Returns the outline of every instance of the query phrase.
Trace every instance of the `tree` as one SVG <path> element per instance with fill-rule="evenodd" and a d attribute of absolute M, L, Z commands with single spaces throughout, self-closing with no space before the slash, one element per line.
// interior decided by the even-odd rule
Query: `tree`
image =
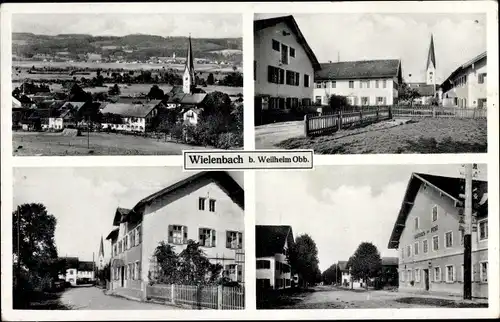
<path fill-rule="evenodd" d="M 341 283 L 341 277 L 342 275 L 340 269 L 337 264 L 332 264 L 331 266 L 322 273 L 322 280 L 326 285 L 337 284 Z"/>
<path fill-rule="evenodd" d="M 351 276 L 355 279 L 362 279 L 365 283 L 365 287 L 368 288 L 367 282 L 371 278 L 377 277 L 381 270 L 381 259 L 380 254 L 377 249 L 372 243 L 368 242 L 362 242 L 358 247 L 353 256 L 349 259 L 348 266 L 351 272 Z"/>
<path fill-rule="evenodd" d="M 415 99 L 420 97 L 420 95 L 416 89 L 411 88 L 408 84 L 403 82 L 400 87 L 398 92 L 398 96 L 399 100 L 405 101 L 409 102 L 410 106 L 412 105 Z"/>
<path fill-rule="evenodd" d="M 316 280 L 318 269 L 318 251 L 314 241 L 308 234 L 304 234 L 297 237 L 295 243 L 290 246 L 287 255 L 292 271 L 298 273 L 300 282 L 301 281 L 305 287 L 309 284 L 314 284 Z"/>
<path fill-rule="evenodd" d="M 331 109 L 333 113 L 336 113 L 344 109 L 349 106 L 349 104 L 346 97 L 344 96 L 332 94 L 329 98 L 328 102 Z"/>
<path fill-rule="evenodd" d="M 108 94 L 111 95 L 119 95 L 120 93 L 120 89 L 118 85 L 118 84 L 115 83 L 114 86 L 109 89 Z"/>
<path fill-rule="evenodd" d="M 158 85 L 153 85 L 147 95 L 148 98 L 153 99 L 163 99 L 165 95 L 163 90 L 158 87 Z"/>
<path fill-rule="evenodd" d="M 219 91 L 215 91 L 207 94 L 205 100 L 203 101 L 204 109 L 204 115 L 212 115 L 218 113 L 220 113 L 225 116 L 229 116 L 232 108 L 231 104 L 231 100 L 228 94 Z"/>
<path fill-rule="evenodd" d="M 208 77 L 207 78 L 207 85 L 213 85 L 214 83 L 214 77 L 213 73 L 209 73 Z"/>
<path fill-rule="evenodd" d="M 80 102 L 88 102 L 92 100 L 92 96 L 89 92 L 85 92 L 78 84 L 74 83 L 73 84 L 70 89 L 69 98 L 68 96 L 69 101 Z"/>
<path fill-rule="evenodd" d="M 159 245 L 156 248 L 153 255 L 156 259 L 158 266 L 159 273 L 157 278 L 155 280 L 156 283 L 175 284 L 179 279 L 179 260 L 178 256 L 175 252 L 173 246 L 161 241 Z"/>

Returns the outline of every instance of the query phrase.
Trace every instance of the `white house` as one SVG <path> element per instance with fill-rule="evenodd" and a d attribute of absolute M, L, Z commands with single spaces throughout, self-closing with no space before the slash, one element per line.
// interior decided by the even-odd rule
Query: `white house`
<path fill-rule="evenodd" d="M 197 125 L 199 120 L 200 119 L 203 112 L 203 109 L 201 108 L 192 107 L 183 112 L 183 119 L 184 123 L 187 123 L 193 125 Z"/>
<path fill-rule="evenodd" d="M 341 272 L 341 286 L 348 288 L 352 288 L 355 289 L 360 288 L 362 287 L 362 283 L 357 279 L 353 279 L 351 276 L 350 270 L 347 265 L 348 261 L 339 261 L 337 265 L 337 266 Z"/>
<path fill-rule="evenodd" d="M 256 244 L 256 277 L 257 287 L 262 288 L 282 289 L 292 287 L 292 280 L 298 281 L 295 275 L 292 279 L 291 268 L 286 256 L 288 249 L 294 242 L 293 232 L 291 226 L 267 226 L 257 225 L 255 238 Z"/>
<path fill-rule="evenodd" d="M 383 60 L 348 61 L 332 63 L 322 63 L 320 70 L 316 71 L 315 75 L 314 94 L 314 103 L 322 105 L 328 105 L 329 96 L 333 94 L 347 97 L 349 104 L 355 106 L 382 105 L 392 105 L 397 101 L 399 86 L 402 82 L 401 65 L 401 61 L 397 59 L 387 59 Z"/>
<path fill-rule="evenodd" d="M 48 128 L 50 129 L 57 130 L 61 130 L 69 126 L 76 126 L 75 110 L 69 109 L 65 110 L 59 110 L 53 111 L 51 116 L 48 119 Z"/>
<path fill-rule="evenodd" d="M 136 132 L 146 132 L 147 129 L 157 115 L 159 109 L 164 107 L 161 100 L 153 100 L 140 104 L 116 103 L 107 104 L 101 111 L 102 115 L 111 114 L 117 115 L 121 117 L 121 123 L 113 123 L 105 121 L 102 124 L 104 129 L 108 128 L 121 131 Z"/>
<path fill-rule="evenodd" d="M 174 250 L 178 253 L 185 249 L 188 240 L 199 242 L 210 261 L 222 265 L 224 269 L 224 274 L 235 281 L 243 282 L 244 262 L 244 193 L 242 187 L 228 172 L 210 171 L 196 173 L 141 200 L 131 209 L 117 208 L 113 223 L 116 228 L 105 238 L 111 241 L 112 246 L 111 269 L 112 288 L 118 292 L 125 291 L 139 298 L 145 293 L 145 286 L 151 278 L 155 278 L 160 273 L 158 265 L 153 255 L 156 248 L 162 241 L 174 246 Z"/>
<path fill-rule="evenodd" d="M 399 253 L 398 267 L 399 275 L 399 288 L 405 291 L 418 293 L 423 292 L 461 296 L 463 294 L 464 272 L 463 268 L 464 256 L 464 246 L 463 242 L 464 234 L 464 203 L 460 196 L 464 179 L 419 173 L 413 173 L 410 179 L 388 243 L 388 249 L 398 249 Z M 485 181 L 473 180 L 473 193 L 476 197 L 472 204 L 473 210 L 473 222 L 471 238 L 472 286 L 472 297 L 488 298 L 488 197 L 487 193 L 488 185 Z"/>
<path fill-rule="evenodd" d="M 450 75 L 441 85 L 439 89 L 439 93 L 443 107 L 476 108 L 486 108 L 487 102 L 487 88 L 486 84 L 487 80 L 487 53 L 484 52 L 459 67 L 454 71 Z"/>
<path fill-rule="evenodd" d="M 254 21 L 254 72 L 255 106 L 256 111 L 267 110 L 289 110 L 297 108 L 299 105 L 310 106 L 313 95 L 314 72 L 319 70 L 320 66 L 318 61 L 299 28 L 293 16 L 292 15 Z"/>

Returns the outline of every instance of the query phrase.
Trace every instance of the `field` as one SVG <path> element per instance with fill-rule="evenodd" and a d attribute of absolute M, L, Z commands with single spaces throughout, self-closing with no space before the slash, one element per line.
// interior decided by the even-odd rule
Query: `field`
<path fill-rule="evenodd" d="M 120 95 L 127 96 L 133 96 L 141 93 L 148 94 L 153 84 L 131 84 L 130 86 L 123 84 L 119 84 L 120 90 Z M 208 93 L 215 91 L 220 91 L 228 94 L 229 95 L 235 95 L 239 93 L 243 93 L 243 88 L 241 87 L 212 86 L 202 87 Z M 113 86 L 113 84 L 105 84 L 106 87 L 83 88 L 84 90 L 92 93 L 101 92 L 107 92 L 109 87 Z M 163 84 L 158 84 L 159 87 L 166 93 L 171 90 L 172 86 Z"/>
<path fill-rule="evenodd" d="M 357 129 L 340 131 L 335 134 L 308 138 L 297 136 L 284 139 L 276 143 L 272 141 L 272 136 L 283 137 L 283 130 L 277 131 L 275 135 L 268 127 L 266 131 L 266 142 L 272 142 L 273 148 L 296 149 L 313 149 L 316 154 L 340 154 L 397 153 L 478 153 L 487 152 L 487 119 L 426 118 L 409 120 L 398 120 L 387 122 L 388 126 L 382 122 Z M 291 126 L 290 133 L 297 133 L 300 122 Z M 256 137 L 258 140 L 258 130 L 256 130 Z"/>
<path fill-rule="evenodd" d="M 85 134 L 78 137 L 63 136 L 59 133 L 13 132 L 13 156 L 40 156 L 91 155 L 182 155 L 182 150 L 199 149 L 206 149 L 203 147 L 176 143 L 130 135 L 99 133 L 90 133 L 89 137 L 90 149 L 87 148 L 87 137 Z"/>

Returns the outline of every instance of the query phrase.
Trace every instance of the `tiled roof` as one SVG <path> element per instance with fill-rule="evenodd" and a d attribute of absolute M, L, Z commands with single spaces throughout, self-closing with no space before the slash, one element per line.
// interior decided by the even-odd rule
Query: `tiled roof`
<path fill-rule="evenodd" d="M 200 93 L 196 94 L 186 94 L 181 100 L 181 104 L 199 104 L 206 98 L 207 94 L 205 93 Z"/>
<path fill-rule="evenodd" d="M 437 91 L 438 86 L 423 84 L 422 84 L 418 86 L 412 85 L 408 86 L 418 92 L 420 96 L 424 97 L 429 96 L 434 96 L 434 95 Z"/>
<path fill-rule="evenodd" d="M 270 225 L 257 225 L 255 233 L 256 249 L 256 257 L 263 257 L 272 256 L 283 253 L 283 250 L 286 239 L 291 237 L 293 241 L 293 235 L 291 226 L 287 225 L 278 225 L 274 226 Z"/>
<path fill-rule="evenodd" d="M 333 63 L 322 63 L 319 71 L 315 72 L 315 80 L 357 79 L 370 78 L 381 78 L 398 77 L 400 66 L 400 60 L 396 59 L 387 59 L 383 60 L 375 60 L 353 61 L 349 61 Z"/>
<path fill-rule="evenodd" d="M 73 108 L 77 110 L 78 110 L 87 103 L 85 102 L 73 102 L 67 101 L 69 102 L 66 102 L 59 108 L 64 109 Z"/>
<path fill-rule="evenodd" d="M 341 271 L 345 271 L 348 270 L 347 267 L 347 263 L 349 262 L 345 261 L 338 261 L 338 266 Z"/>
<path fill-rule="evenodd" d="M 440 86 L 441 87 L 446 91 L 451 86 L 450 82 L 461 72 L 465 70 L 474 64 L 478 62 L 483 59 L 487 59 L 487 52 L 483 52 L 460 66 L 452 72 Z"/>
<path fill-rule="evenodd" d="M 157 104 L 136 104 L 114 103 L 110 103 L 105 106 L 101 111 L 103 114 L 108 113 L 116 114 L 121 116 L 130 117 L 145 117 L 155 108 Z"/>
<path fill-rule="evenodd" d="M 398 257 L 382 257 L 381 260 L 381 264 L 384 266 L 397 266 L 399 262 L 398 259 Z"/>

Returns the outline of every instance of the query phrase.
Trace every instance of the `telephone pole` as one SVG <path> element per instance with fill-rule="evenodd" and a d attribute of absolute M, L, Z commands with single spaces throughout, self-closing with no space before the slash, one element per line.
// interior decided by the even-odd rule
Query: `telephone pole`
<path fill-rule="evenodd" d="M 465 191 L 464 220 L 465 224 L 464 239 L 464 274 L 463 297 L 465 299 L 472 299 L 472 295 L 471 266 L 471 242 L 472 220 L 472 164 L 465 164 Z"/>

